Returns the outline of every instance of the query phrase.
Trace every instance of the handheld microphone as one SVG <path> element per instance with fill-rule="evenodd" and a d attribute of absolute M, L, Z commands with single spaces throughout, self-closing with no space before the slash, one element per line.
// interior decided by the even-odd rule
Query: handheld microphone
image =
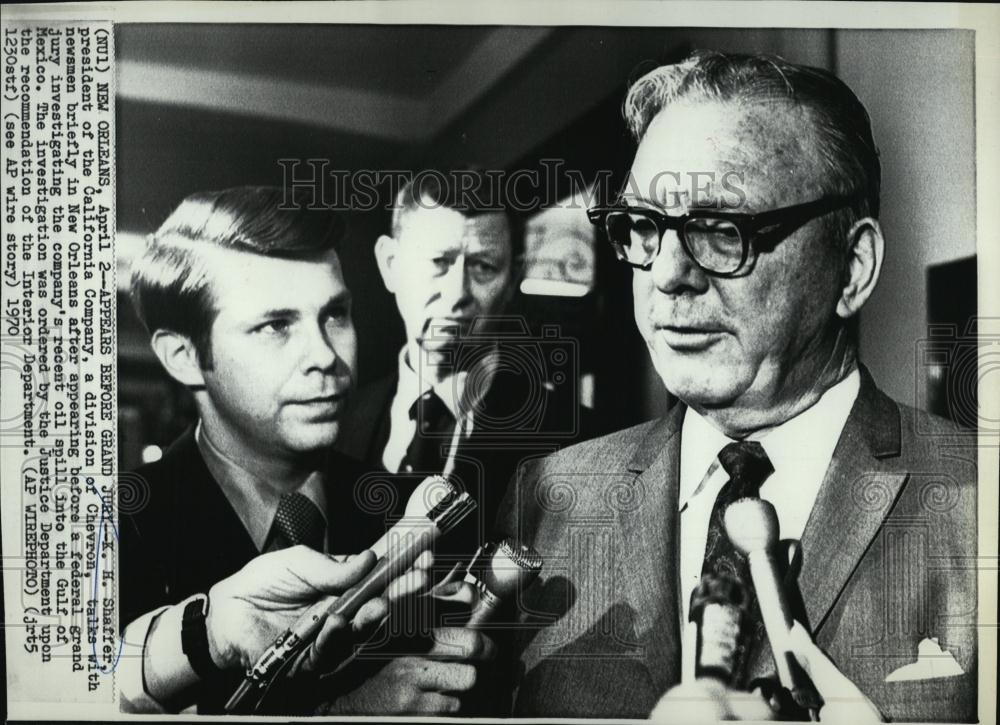
<path fill-rule="evenodd" d="M 454 486 L 443 476 L 428 476 L 413 491 L 408 500 L 402 517 L 369 548 L 376 556 L 378 560 L 385 558 L 391 548 L 398 547 L 407 537 L 417 534 L 427 523 L 428 513 L 454 490 Z"/>
<path fill-rule="evenodd" d="M 724 514 L 724 522 L 726 533 L 733 545 L 747 557 L 752 581 L 756 594 L 762 619 L 771 648 L 780 684 L 790 692 L 797 705 L 808 710 L 813 720 L 817 719 L 819 698 L 812 683 L 791 652 L 789 637 L 792 624 L 791 611 L 780 578 L 778 560 L 779 523 L 773 506 L 767 501 L 757 498 L 744 498 L 729 505 Z"/>
<path fill-rule="evenodd" d="M 742 640 L 742 628 L 750 606 L 750 596 L 745 586 L 736 578 L 718 574 L 705 574 L 692 592 L 688 619 L 696 624 L 696 636 L 693 645 L 694 663 L 691 674 L 697 679 L 711 677 L 731 686 L 738 675 L 745 646 Z"/>
<path fill-rule="evenodd" d="M 381 594 L 393 580 L 405 572 L 423 552 L 473 510 L 477 504 L 466 492 L 460 493 L 443 478 L 435 476 L 424 481 L 414 492 L 407 507 L 416 499 L 413 510 L 428 507 L 424 516 L 399 522 L 376 543 L 384 553 L 366 576 L 342 595 L 324 597 L 309 607 L 293 626 L 280 635 L 247 672 L 244 680 L 226 704 L 226 712 L 245 714 L 255 710 L 280 672 L 314 641 L 327 617 L 331 615 L 339 615 L 350 621 L 365 602 Z"/>
<path fill-rule="evenodd" d="M 489 543 L 482 545 L 470 563 L 464 580 L 475 588 L 478 596 L 465 627 L 475 629 L 480 628 L 496 615 L 505 600 L 530 586 L 537 578 L 543 566 L 543 559 L 532 547 L 517 543 L 506 537 L 497 544 Z"/>
<path fill-rule="evenodd" d="M 750 606 L 750 596 L 747 587 L 738 579 L 726 575 L 709 573 L 704 575 L 692 592 L 689 613 L 688 633 L 682 649 L 685 660 L 681 683 L 671 689 L 659 700 L 649 719 L 660 722 L 675 722 L 679 719 L 693 723 L 706 723 L 735 718 L 736 714 L 748 714 L 764 719 L 771 713 L 769 708 L 748 694 L 729 689 L 734 680 L 738 679 L 743 651 L 742 628 Z"/>

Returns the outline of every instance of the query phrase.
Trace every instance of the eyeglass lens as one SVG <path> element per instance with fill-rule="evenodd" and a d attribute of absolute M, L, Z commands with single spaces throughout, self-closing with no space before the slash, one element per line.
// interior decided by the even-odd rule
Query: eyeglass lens
<path fill-rule="evenodd" d="M 684 224 L 683 233 L 688 251 L 698 264 L 710 271 L 720 273 L 731 273 L 737 270 L 743 258 L 743 244 L 737 226 L 730 221 L 718 219 L 690 219 Z M 659 226 L 647 215 L 622 212 L 609 212 L 605 224 L 609 239 L 623 259 L 633 265 L 648 266 L 656 257 L 661 241 Z"/>

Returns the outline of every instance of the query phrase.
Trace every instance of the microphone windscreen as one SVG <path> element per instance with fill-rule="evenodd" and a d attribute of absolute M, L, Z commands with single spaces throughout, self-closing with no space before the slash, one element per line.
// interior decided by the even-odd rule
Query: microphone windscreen
<path fill-rule="evenodd" d="M 464 580 L 473 585 L 478 593 L 478 599 L 466 625 L 473 628 L 481 626 L 494 617 L 504 602 L 530 586 L 538 576 L 543 566 L 543 559 L 532 547 L 515 543 L 510 539 L 505 539 L 495 546 L 487 545 L 481 548 L 485 561 L 478 558 L 473 561 Z"/>
<path fill-rule="evenodd" d="M 697 637 L 694 643 L 695 653 L 694 666 L 688 676 L 698 677 L 713 677 L 730 684 L 736 676 L 739 668 L 744 647 L 742 627 L 750 604 L 748 588 L 737 578 L 723 574 L 706 573 L 692 593 L 689 614 L 689 619 L 697 624 Z"/>
<path fill-rule="evenodd" d="M 387 554 L 392 536 L 403 536 L 407 526 L 422 525 L 427 522 L 427 514 L 431 511 L 447 497 L 455 493 L 456 489 L 447 479 L 441 476 L 428 476 L 414 490 L 408 499 L 403 518 L 387 531 L 370 548 L 375 554 L 378 560 L 384 558 Z"/>
<path fill-rule="evenodd" d="M 523 589 L 530 585 L 538 575 L 543 565 L 542 557 L 531 547 L 514 543 L 511 539 L 505 539 L 500 542 L 489 561 L 479 575 L 484 584 L 491 593 L 500 598 L 505 598 L 512 595 L 519 589 Z"/>
<path fill-rule="evenodd" d="M 760 498 L 744 498 L 733 502 L 725 509 L 724 520 L 726 534 L 735 547 L 744 554 L 772 547 L 777 543 L 779 536 L 779 525 L 777 516 L 772 504 Z"/>

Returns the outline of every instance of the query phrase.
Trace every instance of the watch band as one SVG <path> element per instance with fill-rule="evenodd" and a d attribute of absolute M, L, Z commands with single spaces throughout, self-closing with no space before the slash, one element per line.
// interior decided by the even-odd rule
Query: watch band
<path fill-rule="evenodd" d="M 219 675 L 222 671 L 214 662 L 211 657 L 208 644 L 206 621 L 209 604 L 207 595 L 201 595 L 191 601 L 186 605 L 183 613 L 181 637 L 182 649 L 195 673 L 202 679 L 211 679 Z"/>

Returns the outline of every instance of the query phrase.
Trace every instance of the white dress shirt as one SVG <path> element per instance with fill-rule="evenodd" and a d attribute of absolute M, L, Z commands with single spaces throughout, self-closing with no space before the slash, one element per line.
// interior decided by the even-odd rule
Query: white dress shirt
<path fill-rule="evenodd" d="M 386 470 L 393 473 L 398 473 L 404 457 L 416 431 L 416 421 L 410 418 L 410 409 L 421 396 L 432 388 L 454 417 L 458 420 L 459 404 L 455 396 L 467 375 L 462 373 L 433 385 L 428 381 L 423 380 L 412 368 L 408 359 L 407 346 L 404 346 L 399 355 L 397 388 L 390 407 L 390 430 L 388 440 L 382 455 L 382 463 Z M 470 405 L 462 430 L 462 438 L 466 439 L 471 435 L 474 425 L 474 412 Z M 484 386 L 479 394 L 480 398 L 487 390 L 492 379 L 491 375 L 480 376 L 475 379 Z"/>
<path fill-rule="evenodd" d="M 857 369 L 827 391 L 815 404 L 791 419 L 775 427 L 757 432 L 747 438 L 760 442 L 775 469 L 760 488 L 760 497 L 770 502 L 776 510 L 782 539 L 799 539 L 802 535 L 841 434 L 860 387 L 860 374 Z M 688 619 L 691 592 L 700 581 L 710 517 L 718 494 L 729 478 L 717 458 L 719 451 L 733 441 L 697 412 L 688 407 L 682 426 L 679 493 L 680 531 L 680 567 L 682 611 L 682 631 Z"/>

